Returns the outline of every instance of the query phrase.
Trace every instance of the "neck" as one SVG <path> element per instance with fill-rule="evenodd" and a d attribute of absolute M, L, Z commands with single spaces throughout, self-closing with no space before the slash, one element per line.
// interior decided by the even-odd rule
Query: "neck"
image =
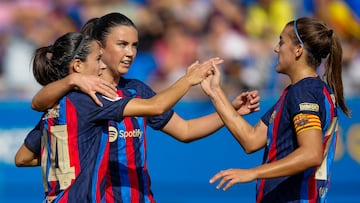
<path fill-rule="evenodd" d="M 312 68 L 300 68 L 297 70 L 301 70 L 297 72 L 291 76 L 290 75 L 291 83 L 294 84 L 301 80 L 305 78 L 312 77 L 318 77 L 318 75 L 316 71 Z"/>
<path fill-rule="evenodd" d="M 106 70 L 104 70 L 101 76 L 102 79 L 112 84 L 113 85 L 117 86 L 118 82 L 119 82 L 120 78 L 116 78 L 112 75 L 110 71 Z"/>

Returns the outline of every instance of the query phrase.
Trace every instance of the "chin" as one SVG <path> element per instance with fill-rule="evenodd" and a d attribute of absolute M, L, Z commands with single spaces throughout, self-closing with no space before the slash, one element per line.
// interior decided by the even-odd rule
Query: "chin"
<path fill-rule="evenodd" d="M 122 68 L 122 67 L 118 69 L 118 72 L 123 75 L 127 73 L 128 73 L 129 69 L 127 68 Z"/>
<path fill-rule="evenodd" d="M 282 73 L 281 68 L 280 69 L 279 65 L 277 65 L 275 71 L 278 73 Z"/>

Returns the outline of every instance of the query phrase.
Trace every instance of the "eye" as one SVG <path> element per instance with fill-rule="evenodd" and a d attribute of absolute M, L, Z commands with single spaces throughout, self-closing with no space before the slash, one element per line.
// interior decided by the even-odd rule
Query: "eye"
<path fill-rule="evenodd" d="M 278 42 L 279 46 L 282 46 L 284 44 L 283 40 L 279 40 L 279 44 Z"/>
<path fill-rule="evenodd" d="M 117 45 L 121 47 L 126 47 L 128 43 L 124 42 L 119 42 Z"/>
<path fill-rule="evenodd" d="M 138 47 L 138 43 L 135 43 L 131 46 L 135 49 L 139 48 Z"/>

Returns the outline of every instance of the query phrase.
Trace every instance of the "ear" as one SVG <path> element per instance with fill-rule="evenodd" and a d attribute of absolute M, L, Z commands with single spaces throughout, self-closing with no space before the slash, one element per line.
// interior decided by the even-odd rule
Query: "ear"
<path fill-rule="evenodd" d="M 80 73 L 82 72 L 83 68 L 83 64 L 81 60 L 80 59 L 76 59 L 72 61 L 71 66 L 73 70 L 73 72 Z"/>
<path fill-rule="evenodd" d="M 303 45 L 299 44 L 297 46 L 296 44 L 295 51 L 295 55 L 296 57 L 300 57 L 303 53 L 304 49 Z"/>

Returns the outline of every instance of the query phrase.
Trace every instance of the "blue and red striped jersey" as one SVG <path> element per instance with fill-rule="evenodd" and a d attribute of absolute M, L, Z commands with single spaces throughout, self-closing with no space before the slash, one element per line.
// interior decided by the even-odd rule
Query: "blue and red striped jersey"
<path fill-rule="evenodd" d="M 45 114 L 43 118 L 41 129 L 43 133 L 41 143 L 41 163 L 43 175 L 43 182 L 46 196 L 48 200 L 54 199 L 54 202 L 105 202 L 105 193 L 106 172 L 107 170 L 109 153 L 108 130 L 108 119 L 122 120 L 122 110 L 129 100 L 124 98 L 113 102 L 99 96 L 99 98 L 105 106 L 100 107 L 95 104 L 89 96 L 79 92 L 74 91 L 69 93 L 64 97 L 60 99 L 59 103 Z"/>
<path fill-rule="evenodd" d="M 148 125 L 155 129 L 162 129 L 170 119 L 173 114 L 173 110 L 170 110 L 163 115 L 152 117 L 125 117 L 121 122 L 109 121 L 109 133 L 110 149 L 108 173 L 107 177 L 106 202 L 108 203 L 115 202 L 132 203 L 155 202 L 150 185 L 150 178 L 147 166 L 146 149 L 146 126 Z M 151 88 L 138 80 L 121 78 L 118 88 L 118 93 L 120 97 L 143 98 L 149 98 L 155 95 Z"/>
<path fill-rule="evenodd" d="M 306 78 L 293 85 L 288 86 L 283 92 L 280 98 L 274 106 L 262 116 L 262 120 L 268 127 L 267 140 L 267 144 L 264 151 L 263 163 L 271 163 L 287 156 L 298 148 L 297 137 L 296 132 L 310 128 L 321 129 L 323 136 L 324 159 L 321 166 L 310 168 L 296 175 L 269 179 L 257 179 L 257 202 L 303 202 L 325 202 L 326 196 L 328 189 L 330 174 L 330 168 L 334 158 L 338 125 L 337 112 L 337 108 L 335 104 L 335 98 L 330 88 L 319 78 Z"/>

